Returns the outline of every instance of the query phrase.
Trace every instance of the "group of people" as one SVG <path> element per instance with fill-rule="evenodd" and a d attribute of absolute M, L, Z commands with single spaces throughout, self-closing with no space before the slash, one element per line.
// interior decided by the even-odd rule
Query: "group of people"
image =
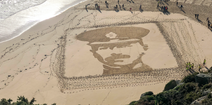
<path fill-rule="evenodd" d="M 161 1 L 158 1 L 157 7 L 160 11 L 164 12 L 168 12 L 168 6 L 163 6 L 159 7 L 161 6 L 159 5 Z M 165 1 L 164 0 L 164 2 L 165 2 Z"/>
<path fill-rule="evenodd" d="M 189 70 L 193 70 L 194 68 L 194 63 L 187 62 L 186 65 L 186 70 L 188 71 Z M 206 58 L 205 60 L 204 58 L 203 65 L 201 66 L 201 64 L 198 65 L 198 69 L 200 73 L 200 70 L 204 67 L 201 67 L 204 66 L 205 66 L 206 62 Z"/>
<path fill-rule="evenodd" d="M 176 6 L 178 6 L 181 10 L 182 12 L 183 10 L 182 11 L 183 5 L 178 5 L 178 1 L 176 1 Z"/>
<path fill-rule="evenodd" d="M 168 12 L 168 6 L 160 6 L 162 7 L 159 6 L 160 2 L 164 1 L 162 2 L 170 1 L 168 0 L 156 0 L 158 1 L 157 8 L 161 9 L 159 10 L 163 12 Z M 212 29 L 212 24 L 209 20 L 209 18 L 207 18 L 208 28 L 211 29 Z M 178 1 L 176 1 L 176 4 L 182 11 L 183 5 L 178 5 Z M 95 7 L 97 10 L 100 10 L 100 7 L 96 2 Z M 115 11 L 119 10 L 118 9 L 118 5 L 115 6 L 114 7 Z M 195 14 L 195 18 L 198 19 L 199 19 L 199 14 Z M 106 1 L 105 2 L 107 9 L 109 4 L 107 1 Z M 142 5 L 140 5 L 139 10 L 142 10 Z M 125 11 L 124 5 L 125 4 L 122 4 L 122 7 Z M 131 0 L 132 1 L 128 0 L 126 1 L 130 2 L 134 2 Z M 131 12 L 132 12 L 132 8 L 129 8 Z M 86 11 L 87 9 L 87 4 L 86 6 Z M 119 4 L 119 1 L 120 0 L 118 0 L 118 4 Z M 119 5 L 120 7 L 121 9 L 121 6 Z"/>
<path fill-rule="evenodd" d="M 194 68 L 194 63 L 187 62 L 186 65 L 186 70 L 189 70 Z"/>
<path fill-rule="evenodd" d="M 134 3 L 134 1 L 132 0 L 126 0 L 131 3 L 131 2 Z"/>
<path fill-rule="evenodd" d="M 161 11 L 166 12 L 168 11 L 168 7 L 166 6 L 162 6 L 161 9 Z"/>
<path fill-rule="evenodd" d="M 199 14 L 195 14 L 195 18 L 198 19 L 199 18 Z"/>

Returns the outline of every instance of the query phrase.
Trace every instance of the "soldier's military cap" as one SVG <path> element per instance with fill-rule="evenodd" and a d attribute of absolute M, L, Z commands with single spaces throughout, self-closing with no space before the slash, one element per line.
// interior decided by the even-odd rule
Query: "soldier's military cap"
<path fill-rule="evenodd" d="M 77 39 L 81 41 L 88 41 L 90 45 L 91 44 L 96 42 L 101 43 L 114 43 L 113 39 L 114 40 L 123 41 L 137 40 L 141 40 L 142 37 L 146 36 L 149 32 L 149 30 L 141 27 L 107 27 L 109 28 L 104 28 L 92 30 L 86 31 L 76 36 L 76 40 Z"/>

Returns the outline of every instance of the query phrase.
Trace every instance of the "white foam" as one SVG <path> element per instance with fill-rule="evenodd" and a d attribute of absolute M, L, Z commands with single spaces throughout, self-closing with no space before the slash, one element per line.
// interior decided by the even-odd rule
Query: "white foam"
<path fill-rule="evenodd" d="M 70 8 L 80 3 L 86 1 L 84 0 L 48 0 L 42 4 L 26 9 L 15 14 L 5 19 L 1 20 L 0 21 L 0 43 L 8 41 L 16 37 L 17 37 L 27 30 L 32 27 L 38 23 L 42 21 L 58 15 Z"/>

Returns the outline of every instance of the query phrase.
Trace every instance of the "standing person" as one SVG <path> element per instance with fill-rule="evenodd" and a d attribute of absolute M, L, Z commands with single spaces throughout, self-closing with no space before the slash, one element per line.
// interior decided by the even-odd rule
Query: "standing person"
<path fill-rule="evenodd" d="M 197 16 L 197 20 L 199 16 L 199 15 L 198 13 Z"/>
<path fill-rule="evenodd" d="M 203 64 L 204 66 L 206 63 L 206 59 L 204 59 Z"/>
<path fill-rule="evenodd" d="M 188 62 L 186 62 L 186 69 L 188 66 Z"/>
<path fill-rule="evenodd" d="M 178 6 L 178 0 L 176 3 L 176 6 Z"/>
<path fill-rule="evenodd" d="M 206 20 L 208 23 L 208 28 L 210 28 L 210 23 L 209 18 L 208 16 Z"/>
<path fill-rule="evenodd" d="M 158 9 L 159 7 L 159 2 L 158 0 L 157 7 Z"/>
<path fill-rule="evenodd" d="M 116 5 L 115 8 L 115 10 L 118 10 L 118 5 Z"/>
<path fill-rule="evenodd" d="M 166 5 L 165 10 L 166 13 L 168 11 L 168 7 Z"/>
<path fill-rule="evenodd" d="M 192 69 L 192 64 L 190 64 L 189 67 L 189 69 Z"/>
<path fill-rule="evenodd" d="M 140 7 L 140 11 L 142 7 L 142 6 L 141 4 Z"/>
<path fill-rule="evenodd" d="M 186 68 L 186 71 L 190 70 L 189 69 L 188 65 Z"/>
<path fill-rule="evenodd" d="M 191 66 L 190 62 L 189 61 L 188 64 L 189 70 Z"/>
<path fill-rule="evenodd" d="M 131 10 L 133 9 L 131 7 L 130 10 L 132 12 Z"/>
<path fill-rule="evenodd" d="M 191 68 L 192 70 L 194 67 L 194 63 L 192 63 Z"/>
<path fill-rule="evenodd" d="M 119 0 L 118 0 L 118 4 L 119 4 Z"/>
<path fill-rule="evenodd" d="M 163 6 L 161 6 L 161 11 L 163 11 Z"/>
<path fill-rule="evenodd" d="M 87 5 L 85 5 L 85 9 L 87 10 Z"/>
<path fill-rule="evenodd" d="M 201 66 L 199 63 L 199 71 L 200 73 Z"/>
<path fill-rule="evenodd" d="M 98 4 L 96 2 L 95 7 L 97 10 L 98 8 Z"/>
<path fill-rule="evenodd" d="M 187 61 L 186 66 L 186 70 L 188 71 L 189 70 L 189 66 Z"/>
<path fill-rule="evenodd" d="M 207 17 L 206 21 L 209 21 L 209 17 Z"/>

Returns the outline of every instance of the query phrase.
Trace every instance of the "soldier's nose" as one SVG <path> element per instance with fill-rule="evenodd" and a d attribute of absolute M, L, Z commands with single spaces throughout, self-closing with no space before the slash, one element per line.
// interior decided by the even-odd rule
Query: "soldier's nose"
<path fill-rule="evenodd" d="M 112 53 L 111 55 L 114 56 L 118 56 L 123 54 L 121 53 Z"/>

